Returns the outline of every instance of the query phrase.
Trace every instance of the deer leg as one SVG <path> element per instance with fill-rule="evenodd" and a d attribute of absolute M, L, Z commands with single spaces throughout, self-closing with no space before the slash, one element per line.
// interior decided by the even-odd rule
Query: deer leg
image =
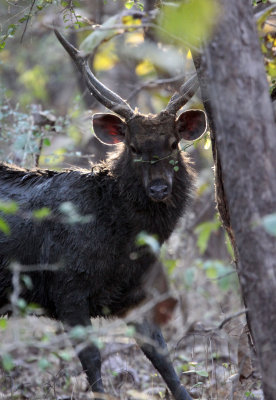
<path fill-rule="evenodd" d="M 104 394 L 102 397 L 101 395 L 104 391 L 101 375 L 101 355 L 98 347 L 93 344 L 88 340 L 89 344 L 85 345 L 81 342 L 81 339 L 71 339 L 72 343 L 75 348 L 80 347 L 80 349 L 77 353 L 87 377 L 91 390 L 95 393 L 94 400 L 104 399 Z M 62 317 L 60 318 L 64 325 L 67 332 L 73 328 L 77 326 L 81 326 L 88 329 L 91 325 L 89 314 L 78 308 L 78 310 L 76 310 L 72 313 L 63 313 Z"/>
<path fill-rule="evenodd" d="M 99 394 L 104 392 L 101 375 L 101 356 L 98 348 L 94 345 L 88 345 L 82 350 L 77 354 L 81 362 L 83 369 L 86 373 L 89 384 L 93 392 Z M 102 399 L 102 396 L 96 396 L 95 399 Z"/>
<path fill-rule="evenodd" d="M 142 323 L 129 323 L 136 328 L 136 333 L 139 335 L 136 340 L 139 346 L 146 356 L 161 375 L 171 392 L 175 400 L 192 400 L 186 389 L 182 386 L 171 361 L 169 355 L 166 343 L 159 327 L 145 319 Z"/>

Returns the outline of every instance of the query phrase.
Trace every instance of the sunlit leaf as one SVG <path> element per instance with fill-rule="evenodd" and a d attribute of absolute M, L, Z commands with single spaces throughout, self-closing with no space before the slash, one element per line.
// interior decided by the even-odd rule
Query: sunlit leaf
<path fill-rule="evenodd" d="M 10 24 L 7 31 L 7 35 L 11 37 L 14 36 L 15 33 L 17 28 L 15 24 L 11 24 L 11 26 Z"/>
<path fill-rule="evenodd" d="M 231 243 L 229 236 L 226 231 L 225 234 L 225 238 L 227 250 L 230 255 L 233 260 L 234 258 L 234 250 Z"/>
<path fill-rule="evenodd" d="M 102 45 L 99 50 L 96 54 L 94 58 L 94 62 L 93 65 L 95 70 L 97 71 L 101 71 L 108 70 L 114 67 L 118 60 L 118 58 L 114 51 L 114 44 L 112 43 L 107 43 L 103 45 Z"/>
<path fill-rule="evenodd" d="M 0 329 L 5 330 L 7 326 L 7 320 L 3 318 L 1 318 L 0 321 Z"/>
<path fill-rule="evenodd" d="M 139 246 L 141 246 L 148 245 L 155 254 L 158 254 L 160 250 L 160 245 L 158 241 L 155 236 L 147 234 L 146 232 L 140 232 L 137 236 L 136 240 L 136 244 Z"/>
<path fill-rule="evenodd" d="M 45 146 L 50 146 L 51 144 L 51 142 L 49 138 L 44 138 L 43 143 Z"/>
<path fill-rule="evenodd" d="M 216 267 L 214 266 L 209 267 L 206 271 L 206 276 L 210 279 L 216 279 L 218 276 L 218 271 Z"/>
<path fill-rule="evenodd" d="M 102 29 L 100 30 L 101 29 L 96 30 L 87 36 L 79 46 L 82 51 L 87 54 L 92 53 L 95 51 L 95 50 L 100 44 L 109 40 L 113 37 L 121 33 L 122 33 L 122 29 L 117 29 L 119 28 L 110 29 L 117 25 L 121 23 L 121 18 L 117 15 L 115 15 L 110 18 L 102 24 Z"/>
<path fill-rule="evenodd" d="M 198 187 L 197 192 L 197 193 L 200 197 L 210 186 L 210 184 L 206 182 L 204 183 Z"/>
<path fill-rule="evenodd" d="M 48 93 L 46 88 L 47 80 L 47 76 L 48 76 L 45 72 L 43 66 L 39 65 L 37 65 L 31 69 L 29 69 L 22 73 L 19 79 L 19 80 L 31 93 L 35 97 L 40 100 L 46 100 L 48 96 Z"/>
<path fill-rule="evenodd" d="M 144 76 L 149 75 L 155 73 L 155 69 L 154 66 L 151 61 L 147 60 L 144 60 L 138 64 L 135 71 L 138 76 Z"/>
<path fill-rule="evenodd" d="M 122 17 L 122 23 L 125 25 L 137 25 L 137 26 L 141 25 L 141 21 L 140 17 L 138 20 L 138 18 L 134 18 L 134 16 L 130 15 L 126 15 Z"/>
<path fill-rule="evenodd" d="M 195 228 L 195 232 L 198 236 L 197 245 L 201 254 L 203 254 L 207 248 L 208 243 L 210 236 L 213 232 L 216 232 L 219 228 L 221 224 L 219 220 L 215 220 L 213 221 L 207 221 L 200 224 Z"/>
<path fill-rule="evenodd" d="M 134 0 L 129 0 L 125 2 L 125 8 L 130 9 L 134 6 L 135 2 L 134 4 Z"/>
<path fill-rule="evenodd" d="M 206 136 L 204 147 L 205 150 L 208 150 L 210 148 L 211 144 L 211 140 L 209 136 Z"/>
<path fill-rule="evenodd" d="M 188 50 L 186 57 L 187 60 L 192 60 L 192 54 L 190 50 Z"/>
<path fill-rule="evenodd" d="M 5 214 L 15 214 L 18 210 L 18 206 L 16 202 L 14 201 L 8 201 L 6 202 L 0 201 L 0 211 L 1 211 Z"/>
<path fill-rule="evenodd" d="M 43 219 L 47 217 L 51 214 L 51 210 L 50 209 L 46 207 L 42 207 L 41 209 L 34 210 L 33 213 L 33 217 L 37 219 Z"/>
<path fill-rule="evenodd" d="M 46 164 L 52 166 L 59 165 L 64 159 L 64 154 L 68 153 L 66 152 L 68 151 L 64 148 L 58 148 L 53 154 L 49 155 L 41 155 L 40 158 L 40 163 L 42 164 Z"/>
<path fill-rule="evenodd" d="M 172 37 L 179 43 L 197 47 L 201 44 L 202 40 L 206 40 L 211 34 L 214 26 L 218 18 L 219 11 L 218 2 L 215 0 L 195 0 L 185 1 L 181 1 L 176 3 L 167 3 L 163 8 L 160 19 L 161 31 L 161 35 L 164 40 L 171 40 Z"/>
<path fill-rule="evenodd" d="M 125 8 L 130 9 L 135 5 L 137 7 L 142 11 L 144 10 L 144 6 L 143 2 L 140 1 L 128 0 L 125 3 Z"/>
<path fill-rule="evenodd" d="M 144 37 L 143 33 L 139 32 L 130 32 L 132 33 L 127 33 L 125 36 L 125 43 L 129 45 L 135 46 L 139 45 L 144 42 Z"/>
<path fill-rule="evenodd" d="M 4 234 L 9 235 L 10 235 L 10 228 L 7 222 L 0 217 L 0 232 L 1 230 Z"/>
<path fill-rule="evenodd" d="M 276 78 L 276 66 L 275 62 L 269 62 L 267 66 L 267 71 L 270 76 L 272 79 Z"/>
<path fill-rule="evenodd" d="M 162 261 L 167 270 L 169 275 L 171 275 L 175 269 L 177 265 L 178 261 L 179 260 L 173 259 L 162 259 Z"/>

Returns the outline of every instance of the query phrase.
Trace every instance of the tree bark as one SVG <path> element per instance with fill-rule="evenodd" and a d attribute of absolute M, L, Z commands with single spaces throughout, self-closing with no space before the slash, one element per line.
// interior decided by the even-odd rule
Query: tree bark
<path fill-rule="evenodd" d="M 276 400 L 276 239 L 268 234 L 262 227 L 261 220 L 265 215 L 276 212 L 276 129 L 270 97 L 252 9 L 248 2 L 232 0 L 219 0 L 221 7 L 221 15 L 212 40 L 205 49 L 200 64 L 200 82 L 212 131 L 212 141 L 216 170 L 216 176 L 218 207 L 225 226 L 235 247 L 240 282 L 245 303 L 249 310 L 248 315 L 261 369 L 264 393 L 267 400 Z M 195 63 L 199 69 L 199 61 L 197 57 Z"/>

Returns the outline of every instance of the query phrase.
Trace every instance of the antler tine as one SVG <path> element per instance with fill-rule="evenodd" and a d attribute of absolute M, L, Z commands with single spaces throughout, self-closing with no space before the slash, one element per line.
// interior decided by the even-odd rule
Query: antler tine
<path fill-rule="evenodd" d="M 171 114 L 176 114 L 178 110 L 186 104 L 193 96 L 196 92 L 199 87 L 199 84 L 196 73 L 194 76 L 193 76 L 180 87 L 179 92 L 174 94 L 171 98 L 165 110 L 166 111 Z"/>
<path fill-rule="evenodd" d="M 55 34 L 62 45 L 71 57 L 77 66 L 84 78 L 87 86 L 89 90 L 95 97 L 99 102 L 109 109 L 122 116 L 127 120 L 131 118 L 135 114 L 129 104 L 118 95 L 109 89 L 97 79 L 90 69 L 88 63 L 87 57 L 81 55 L 81 52 L 72 45 L 67 40 L 58 30 L 54 29 Z"/>

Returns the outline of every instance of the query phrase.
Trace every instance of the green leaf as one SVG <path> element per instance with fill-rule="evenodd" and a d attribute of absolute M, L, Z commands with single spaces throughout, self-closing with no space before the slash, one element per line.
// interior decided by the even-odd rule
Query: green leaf
<path fill-rule="evenodd" d="M 15 214 L 18 210 L 18 206 L 16 202 L 14 201 L 8 201 L 6 202 L 0 201 L 0 211 L 1 211 L 6 214 Z"/>
<path fill-rule="evenodd" d="M 216 279 L 218 276 L 218 271 L 216 267 L 214 266 L 209 267 L 206 271 L 206 276 L 210 279 Z"/>
<path fill-rule="evenodd" d="M 49 138 L 44 138 L 43 143 L 45 146 L 50 146 L 51 144 L 51 142 Z"/>
<path fill-rule="evenodd" d="M 132 325 L 130 325 L 126 327 L 125 334 L 128 337 L 134 337 L 134 336 L 136 332 L 136 330 L 134 326 Z"/>
<path fill-rule="evenodd" d="M 220 221 L 218 220 L 215 220 L 211 221 L 207 221 L 200 224 L 195 228 L 195 232 L 198 236 L 197 245 L 201 254 L 202 254 L 206 251 L 208 243 L 210 236 L 213 232 L 217 232 L 217 231 L 221 225 Z"/>
<path fill-rule="evenodd" d="M 92 53 L 93 53 L 98 46 L 103 42 L 105 42 L 117 35 L 121 33 L 121 30 L 117 29 L 110 29 L 116 25 L 121 23 L 121 19 L 116 15 L 111 17 L 102 24 L 102 30 L 97 30 L 88 35 L 79 46 L 80 50 L 81 50 L 87 54 Z"/>
<path fill-rule="evenodd" d="M 125 8 L 130 9 L 134 6 L 134 0 L 130 0 L 126 2 L 125 3 Z"/>
<path fill-rule="evenodd" d="M 264 228 L 270 235 L 275 236 L 276 236 L 276 213 L 272 213 L 274 214 L 269 214 L 264 217 L 263 216 L 262 223 Z"/>
<path fill-rule="evenodd" d="M 41 370 L 45 370 L 49 368 L 51 366 L 50 362 L 46 359 L 45 358 L 41 358 L 38 363 L 39 367 Z"/>
<path fill-rule="evenodd" d="M 7 222 L 5 221 L 0 217 L 0 232 L 1 230 L 4 234 L 9 235 L 10 235 L 10 228 Z"/>
<path fill-rule="evenodd" d="M 70 361 L 72 358 L 71 354 L 69 352 L 63 351 L 59 351 L 58 355 L 62 360 L 66 361 Z"/>
<path fill-rule="evenodd" d="M 78 325 L 71 329 L 69 334 L 70 338 L 75 339 L 85 339 L 87 336 L 87 332 L 85 328 L 85 327 Z"/>
<path fill-rule="evenodd" d="M 21 23 L 22 23 L 26 21 L 29 17 L 32 17 L 27 14 L 25 14 L 24 17 L 23 17 L 17 21 Z"/>
<path fill-rule="evenodd" d="M 205 370 L 198 370 L 200 371 L 195 371 L 196 374 L 203 377 L 208 377 L 208 372 Z"/>
<path fill-rule="evenodd" d="M 41 209 L 35 210 L 33 212 L 33 217 L 37 219 L 43 219 L 47 217 L 51 214 L 51 210 L 50 209 L 46 207 L 42 207 Z"/>
<path fill-rule="evenodd" d="M 33 284 L 31 279 L 30 276 L 24 274 L 24 275 L 21 276 L 21 278 L 27 289 L 29 289 L 29 290 L 33 288 Z"/>
<path fill-rule="evenodd" d="M 11 36 L 10 37 L 14 36 L 15 33 L 17 28 L 15 24 L 11 24 L 8 26 L 7 35 L 7 36 Z"/>
<path fill-rule="evenodd" d="M 168 274 L 171 275 L 175 269 L 177 265 L 178 260 L 174 259 L 162 259 L 162 261 L 167 270 Z"/>
<path fill-rule="evenodd" d="M 12 370 L 14 367 L 14 363 L 12 357 L 11 358 L 10 354 L 7 353 L 2 356 L 2 363 L 4 370 L 8 372 Z"/>
<path fill-rule="evenodd" d="M 160 245 L 157 239 L 154 235 L 150 235 L 145 232 L 140 232 L 137 236 L 136 240 L 136 244 L 139 246 L 143 246 L 145 245 L 149 246 L 153 253 L 158 254 L 160 250 Z"/>
<path fill-rule="evenodd" d="M 7 326 L 7 319 L 1 318 L 0 321 L 0 329 L 5 330 Z"/>
<path fill-rule="evenodd" d="M 21 310 L 19 311 L 25 311 L 26 307 L 27 307 L 27 303 L 26 302 L 23 298 L 19 298 L 17 301 L 17 305 L 16 303 L 17 307 Z"/>
<path fill-rule="evenodd" d="M 229 236 L 227 232 L 225 232 L 225 238 L 227 250 L 233 260 L 235 258 L 234 251 L 234 250 L 231 243 Z"/>
<path fill-rule="evenodd" d="M 214 25 L 218 19 L 219 9 L 217 0 L 194 0 L 192 1 L 168 2 L 163 8 L 160 17 L 160 24 L 162 29 L 161 33 L 162 39 L 167 40 L 173 38 L 180 44 L 184 43 L 189 46 L 194 46 L 199 47 L 203 39 L 204 40 L 208 40 L 212 32 Z"/>

